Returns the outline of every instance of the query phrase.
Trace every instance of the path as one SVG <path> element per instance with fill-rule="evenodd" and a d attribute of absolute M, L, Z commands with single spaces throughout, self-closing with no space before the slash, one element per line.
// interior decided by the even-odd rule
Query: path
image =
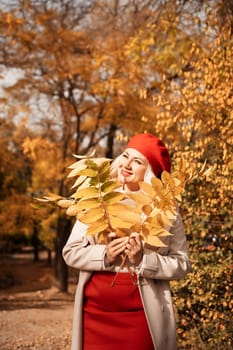
<path fill-rule="evenodd" d="M 0 271 L 7 270 L 8 275 L 13 277 L 15 281 L 14 285 L 8 288 L 0 289 L 0 350 L 69 350 L 71 333 L 74 292 L 74 284 L 69 288 L 72 290 L 69 294 L 60 293 L 54 285 L 53 275 L 53 271 L 51 267 L 46 267 L 44 262 L 37 263 L 33 263 L 30 257 L 14 256 L 14 258 L 0 259 Z"/>

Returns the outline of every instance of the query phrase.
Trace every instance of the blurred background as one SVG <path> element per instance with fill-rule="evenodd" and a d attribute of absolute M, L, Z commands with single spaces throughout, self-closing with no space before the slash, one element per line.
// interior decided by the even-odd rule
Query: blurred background
<path fill-rule="evenodd" d="M 1 0 L 0 5 L 0 255 L 0 289 L 6 290 L 17 283 L 9 263 L 11 255 L 30 252 L 32 264 L 44 259 L 53 268 L 54 282 L 59 290 L 66 293 L 69 289 L 70 273 L 62 258 L 61 251 L 69 235 L 74 220 L 66 216 L 63 210 L 51 205 L 40 205 L 33 199 L 49 193 L 65 196 L 71 195 L 71 183 L 67 180 L 68 166 L 75 161 L 73 154 L 85 154 L 94 147 L 98 156 L 114 157 L 121 151 L 130 136 L 139 132 L 150 132 L 161 138 L 168 147 L 173 163 L 182 155 L 199 168 L 206 161 L 208 166 L 214 166 L 214 173 L 207 179 L 193 181 L 187 188 L 180 205 L 185 225 L 193 268 L 193 272 L 183 281 L 172 283 L 177 319 L 179 349 L 232 349 L 233 328 L 232 323 L 232 248 L 233 218 L 232 214 L 233 180 L 233 0 L 162 0 L 101 0 L 97 1 L 61 0 Z"/>

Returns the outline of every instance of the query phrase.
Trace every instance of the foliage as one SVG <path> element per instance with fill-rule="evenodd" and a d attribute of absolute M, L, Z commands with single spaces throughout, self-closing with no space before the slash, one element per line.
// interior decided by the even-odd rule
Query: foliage
<path fill-rule="evenodd" d="M 32 165 L 31 180 L 31 186 L 27 188 L 30 193 L 35 193 L 39 191 L 52 191 L 56 188 L 58 188 L 59 182 L 64 175 L 62 174 L 64 166 L 62 160 L 61 149 L 57 147 L 56 143 L 52 142 L 48 139 L 40 136 L 34 136 L 32 137 L 27 137 L 24 139 L 22 144 L 23 152 L 30 160 Z M 51 167 L 48 165 L 53 163 L 56 158 L 56 163 Z M 54 182 L 53 179 L 57 179 Z"/>
<path fill-rule="evenodd" d="M 66 196 L 68 191 L 64 185 L 65 170 L 70 161 L 69 157 L 72 153 L 85 154 L 92 147 L 96 147 L 99 155 L 106 155 L 106 135 L 114 145 L 114 152 L 118 153 L 127 140 L 128 136 L 136 132 L 150 131 L 162 138 L 168 147 L 174 161 L 182 154 L 199 168 L 206 158 L 208 166 L 215 166 L 214 176 L 208 181 L 197 178 L 185 187 L 181 208 L 188 237 L 192 245 L 194 260 L 200 260 L 200 274 L 209 276 L 209 263 L 215 271 L 215 264 L 220 264 L 219 269 L 224 268 L 226 262 L 214 252 L 207 252 L 211 262 L 206 263 L 202 251 L 195 254 L 197 247 L 215 244 L 218 249 L 223 249 L 226 257 L 230 254 L 233 228 L 232 213 L 232 186 L 233 182 L 232 88 L 233 77 L 232 64 L 232 0 L 204 0 L 179 1 L 173 0 L 158 1 L 153 0 L 120 2 L 108 0 L 79 2 L 73 0 L 66 2 L 58 0 L 52 2 L 47 0 L 27 1 L 18 2 L 0 10 L 0 26 L 1 30 L 0 47 L 1 93 L 0 106 L 1 111 L 0 164 L 1 233 L 14 234 L 17 230 L 13 223 L 17 217 L 16 212 L 23 213 L 26 230 L 18 226 L 24 232 L 30 232 L 30 219 L 34 215 L 39 224 L 42 220 L 38 210 L 25 209 L 29 192 L 39 195 L 38 189 L 51 191 Z M 3 77 L 10 72 L 20 72 L 19 78 L 7 83 Z M 203 335 L 205 323 L 198 323 L 198 331 L 205 345 L 211 346 Z M 191 341 L 181 334 L 180 341 L 188 348 L 192 348 Z M 51 222 L 45 230 L 47 240 L 55 225 Z M 207 279 L 203 278 L 200 284 L 205 292 L 209 287 Z M 230 338 L 226 327 L 221 332 L 222 339 Z M 212 336 L 220 339 L 220 331 L 215 327 Z M 212 288 L 221 295 L 220 281 Z M 194 327 L 189 335 L 193 340 L 198 335 Z M 223 320 L 226 324 L 231 317 L 224 308 L 225 316 Z M 196 284 L 196 274 L 189 285 L 190 291 Z M 54 208 L 47 208 L 44 219 L 53 212 Z M 30 147 L 36 151 L 33 159 Z M 226 275 L 222 273 L 222 281 L 227 280 Z M 33 147 L 25 142 L 27 137 Z M 204 303 L 208 311 L 208 299 Z"/>
<path fill-rule="evenodd" d="M 31 199 L 28 195 L 24 194 L 15 193 L 10 196 L 8 196 L 5 200 L 0 202 L 0 228 L 1 226 L 0 236 L 1 238 L 12 236 L 20 235 L 30 237 L 32 233 L 33 215 L 33 211 L 31 207 L 30 208 Z M 22 207 L 22 202 L 24 204 Z"/>
<path fill-rule="evenodd" d="M 129 236 L 131 232 L 139 232 L 146 243 L 153 246 L 165 246 L 160 237 L 166 236 L 170 235 L 169 230 L 176 216 L 176 201 L 181 199 L 181 195 L 185 189 L 186 184 L 191 182 L 194 178 L 211 175 L 211 169 L 205 170 L 205 163 L 199 171 L 193 166 L 189 164 L 182 158 L 175 172 L 171 174 L 165 171 L 161 174 L 161 180 L 158 178 L 152 178 L 151 184 L 144 182 L 139 183 L 141 192 L 132 193 L 122 192 L 122 185 L 111 178 L 111 171 L 110 160 L 105 158 L 93 158 L 93 156 L 76 156 L 79 160 L 70 166 L 71 170 L 68 177 L 77 177 L 72 187 L 77 189 L 69 198 L 63 198 L 57 195 L 49 195 L 37 200 L 44 202 L 49 201 L 55 202 L 61 207 L 66 208 L 66 214 L 75 217 L 88 226 L 86 234 L 96 236 L 98 242 L 106 243 L 107 235 L 111 232 L 116 232 L 118 236 Z"/>
<path fill-rule="evenodd" d="M 60 182 L 64 176 L 63 172 L 64 166 L 62 159 L 61 149 L 57 147 L 55 143 L 50 141 L 47 139 L 40 136 L 34 137 L 26 137 L 24 140 L 22 145 L 24 154 L 29 158 L 32 165 L 31 177 L 27 189 L 29 192 L 34 216 L 34 220 L 36 220 L 38 228 L 38 238 L 42 241 L 44 246 L 52 250 L 53 250 L 56 236 L 57 224 L 59 213 L 55 208 L 50 206 L 44 207 L 32 204 L 32 197 L 41 193 L 53 191 L 59 191 Z M 51 167 L 48 166 L 54 163 L 54 159 L 56 159 L 56 163 Z"/>
<path fill-rule="evenodd" d="M 48 216 L 48 210 L 46 210 L 47 217 L 46 215 L 45 217 L 45 213 L 40 215 L 42 218 L 40 222 L 40 228 L 39 235 L 38 237 L 45 247 L 51 250 L 52 252 L 54 249 L 54 244 L 56 237 L 58 214 L 58 213 L 52 209 Z M 45 209 L 44 207 L 43 210 Z"/>
<path fill-rule="evenodd" d="M 203 349 L 212 350 L 216 349 L 223 350 L 227 350 L 232 348 L 233 340 L 233 335 L 231 321 L 233 308 L 232 297 L 232 247 L 225 249 L 217 247 L 212 244 L 198 249 L 195 247 L 191 248 L 191 259 L 193 263 L 193 272 L 187 276 L 184 281 L 172 281 L 172 288 L 174 292 L 174 300 L 177 313 L 177 329 L 179 345 L 179 349 Z"/>
<path fill-rule="evenodd" d="M 30 167 L 29 160 L 23 156 L 22 139 L 30 132 L 26 130 L 24 120 L 17 126 L 10 120 L 4 120 L 0 119 L 0 154 L 1 158 L 0 175 L 0 237 L 23 235 L 30 237 L 33 218 L 33 209 L 30 207 L 31 199 L 27 192 L 27 185 L 30 178 Z"/>

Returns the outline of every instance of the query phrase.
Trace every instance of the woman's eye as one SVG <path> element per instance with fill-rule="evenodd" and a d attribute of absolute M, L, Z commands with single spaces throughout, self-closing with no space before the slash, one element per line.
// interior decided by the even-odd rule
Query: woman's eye
<path fill-rule="evenodd" d="M 128 155 L 124 153 L 123 152 L 122 157 L 127 158 L 128 158 Z"/>
<path fill-rule="evenodd" d="M 140 165 L 142 164 L 140 160 L 135 160 L 136 163 Z"/>

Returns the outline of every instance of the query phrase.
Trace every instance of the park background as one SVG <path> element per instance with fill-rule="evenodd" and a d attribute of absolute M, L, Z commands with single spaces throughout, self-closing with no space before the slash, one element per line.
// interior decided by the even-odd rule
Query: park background
<path fill-rule="evenodd" d="M 177 332 L 179 349 L 232 350 L 233 329 L 232 320 L 232 245 L 233 219 L 232 215 L 233 161 L 233 1 L 177 0 L 101 0 L 97 1 L 59 0 L 16 0 L 6 1 L 2 0 L 0 6 L 0 251 L 1 323 L 5 320 L 15 304 L 10 302 L 9 295 L 15 300 L 24 286 L 23 297 L 27 300 L 27 292 L 34 292 L 31 308 L 27 307 L 28 316 L 34 307 L 41 308 L 36 298 L 41 301 L 46 294 L 36 294 L 36 287 L 44 292 L 56 288 L 57 308 L 64 302 L 65 295 L 70 300 L 77 274 L 65 265 L 61 254 L 74 220 L 66 216 L 64 211 L 52 205 L 38 205 L 34 198 L 50 193 L 67 196 L 71 193 L 72 182 L 67 178 L 69 165 L 75 161 L 74 154 L 85 154 L 94 148 L 98 155 L 112 158 L 120 152 L 131 135 L 140 132 L 150 132 L 160 137 L 168 147 L 174 165 L 181 155 L 198 169 L 205 163 L 215 171 L 206 179 L 197 178 L 187 187 L 180 204 L 186 230 L 193 270 L 185 280 L 171 283 L 177 318 Z M 35 341 L 27 345 L 15 345 L 15 349 L 37 349 Z M 60 344 L 50 348 L 56 350 L 65 349 L 65 345 Z M 37 265 L 37 274 L 33 269 Z"/>

